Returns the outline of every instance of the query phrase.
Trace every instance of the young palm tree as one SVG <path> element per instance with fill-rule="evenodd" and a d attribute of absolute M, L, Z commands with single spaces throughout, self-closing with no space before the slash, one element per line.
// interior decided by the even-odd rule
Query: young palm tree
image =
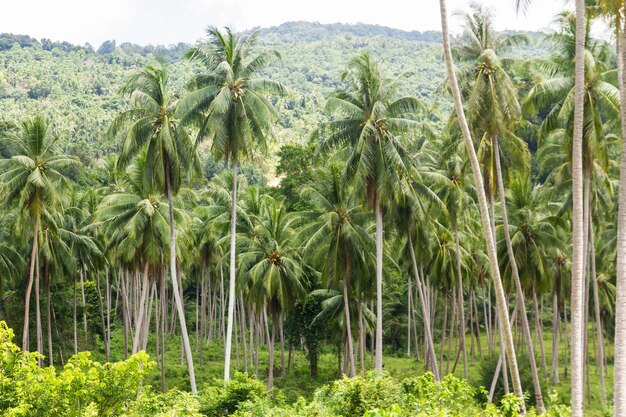
<path fill-rule="evenodd" d="M 30 299 L 33 283 L 39 280 L 38 260 L 42 218 L 53 212 L 59 202 L 63 187 L 67 180 L 63 173 L 67 168 L 78 165 L 77 160 L 69 156 L 58 153 L 55 145 L 58 137 L 54 135 L 47 121 L 41 115 L 32 119 L 22 122 L 17 133 L 6 138 L 15 145 L 17 152 L 11 158 L 0 161 L 0 183 L 5 194 L 4 201 L 8 204 L 17 203 L 20 212 L 27 214 L 29 219 L 32 223 L 32 232 L 33 240 L 28 280 L 26 287 L 23 330 L 22 337 L 22 350 L 29 350 L 29 329 Z M 41 336 L 38 331 L 38 347 L 41 348 Z"/>
<path fill-rule="evenodd" d="M 421 108 L 418 100 L 412 97 L 399 97 L 397 93 L 398 79 L 386 78 L 378 63 L 372 60 L 366 52 L 352 59 L 341 78 L 347 85 L 347 89 L 338 91 L 328 100 L 327 109 L 338 114 L 339 118 L 326 124 L 318 133 L 322 136 L 321 148 L 348 148 L 348 159 L 345 178 L 358 184 L 364 190 L 367 203 L 374 209 L 376 222 L 376 339 L 375 368 L 378 373 L 382 373 L 383 310 L 382 299 L 383 271 L 383 207 L 401 199 L 411 189 L 410 174 L 413 170 L 409 154 L 401 142 L 399 135 L 416 126 L 411 117 Z"/>
<path fill-rule="evenodd" d="M 446 5 L 445 0 L 440 0 L 440 12 L 442 25 L 444 52 L 450 86 L 451 86 L 455 109 L 472 169 L 479 205 L 482 225 L 486 243 L 491 273 L 494 282 L 499 320 L 508 362 L 511 373 L 514 391 L 519 398 L 523 398 L 523 393 L 521 385 L 513 341 L 504 291 L 501 280 L 494 237 L 491 231 L 491 222 L 479 162 L 475 151 L 469 126 L 464 111 L 456 75 L 450 47 Z"/>
<path fill-rule="evenodd" d="M 169 208 L 169 225 L 170 273 L 174 290 L 174 298 L 180 323 L 184 349 L 189 373 L 192 392 L 196 393 L 196 386 L 192 355 L 186 326 L 182 296 L 178 290 L 175 223 L 174 216 L 174 196 L 180 189 L 184 174 L 193 170 L 199 173 L 200 167 L 197 153 L 186 130 L 180 126 L 175 116 L 175 112 L 178 101 L 171 97 L 168 88 L 168 77 L 166 68 L 162 65 L 158 67 L 149 66 L 132 76 L 121 92 L 130 95 L 134 105 L 131 109 L 120 114 L 112 123 L 110 133 L 114 135 L 121 131 L 125 132 L 124 142 L 117 162 L 120 167 L 126 167 L 141 150 L 146 148 L 145 170 L 143 180 L 153 184 L 155 190 L 166 195 Z"/>
<path fill-rule="evenodd" d="M 275 95 L 282 94 L 285 89 L 281 83 L 260 77 L 259 73 L 271 62 L 280 56 L 277 52 L 272 51 L 250 56 L 257 36 L 255 33 L 249 36 L 238 36 L 227 27 L 224 33 L 213 27 L 208 29 L 208 43 L 192 48 L 186 53 L 186 57 L 204 64 L 210 73 L 197 76 L 192 82 L 193 92 L 187 95 L 177 110 L 185 122 L 196 122 L 199 128 L 198 141 L 210 140 L 212 152 L 216 160 L 224 160 L 231 166 L 233 178 L 237 178 L 237 167 L 241 160 L 252 156 L 255 148 L 266 149 L 266 139 L 272 135 L 272 126 L 277 118 L 277 111 L 268 99 L 267 94 Z M 228 317 L 225 351 L 224 380 L 230 379 L 230 361 L 235 299 L 236 263 L 237 181 L 232 181 L 232 189 L 230 247 L 230 275 Z"/>

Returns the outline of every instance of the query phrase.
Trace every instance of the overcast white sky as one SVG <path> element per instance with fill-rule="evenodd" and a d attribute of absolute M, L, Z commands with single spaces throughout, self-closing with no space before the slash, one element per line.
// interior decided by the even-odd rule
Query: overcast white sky
<path fill-rule="evenodd" d="M 210 25 L 221 26 L 228 25 L 239 31 L 257 26 L 266 27 L 297 20 L 316 21 L 323 23 L 370 23 L 407 30 L 440 30 L 439 0 L 3 0 L 0 16 L 0 32 L 27 34 L 36 38 L 47 38 L 81 44 L 88 42 L 97 48 L 104 40 L 114 39 L 119 43 L 127 41 L 142 44 L 170 44 L 180 42 L 194 42 L 203 36 L 205 28 Z M 545 28 L 550 24 L 557 13 L 566 7 L 571 7 L 562 0 L 536 0 L 525 15 L 517 15 L 514 9 L 514 0 L 483 0 L 479 2 L 492 8 L 496 16 L 496 29 L 516 29 L 535 30 Z M 470 0 L 448 0 L 449 12 L 460 9 L 467 9 Z M 457 18 L 451 29 L 458 31 L 459 23 Z"/>

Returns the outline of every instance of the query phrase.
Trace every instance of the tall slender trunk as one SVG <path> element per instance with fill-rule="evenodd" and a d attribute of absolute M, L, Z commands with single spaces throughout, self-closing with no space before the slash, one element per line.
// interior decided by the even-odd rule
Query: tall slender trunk
<path fill-rule="evenodd" d="M 30 264 L 29 279 L 26 288 L 25 299 L 24 316 L 22 340 L 22 350 L 25 351 L 29 350 L 29 327 L 30 305 L 31 294 L 34 281 L 34 275 L 36 263 L 36 259 L 38 255 L 38 246 L 39 224 L 39 219 L 36 217 L 33 229 L 33 243 Z"/>
<path fill-rule="evenodd" d="M 171 188 L 171 175 L 169 169 L 169 165 L 166 165 L 166 190 L 168 199 L 169 211 L 170 253 L 170 271 L 172 282 L 174 298 L 179 318 L 179 322 L 181 329 L 182 340 L 189 374 L 191 391 L 195 393 L 197 392 L 194 368 L 193 359 L 186 325 L 182 295 L 178 290 L 179 284 L 177 274 L 175 226 L 174 212 L 173 191 Z"/>
<path fill-rule="evenodd" d="M 243 369 L 244 373 L 248 373 L 248 355 L 247 351 L 246 330 L 246 311 L 242 293 L 241 292 L 239 297 L 240 305 L 240 314 L 241 332 L 241 336 L 243 347 Z"/>
<path fill-rule="evenodd" d="M 148 276 L 149 266 L 147 259 L 144 263 L 144 269 L 142 281 L 141 286 L 141 294 L 139 303 L 139 307 L 135 322 L 135 334 L 133 338 L 133 343 L 132 354 L 136 353 L 140 350 L 141 342 L 141 336 L 143 329 L 146 313 L 147 300 L 148 296 L 149 284 Z"/>
<path fill-rule="evenodd" d="M 501 165 L 500 160 L 500 149 L 498 136 L 495 136 L 493 142 L 496 170 L 496 180 L 500 199 L 504 236 L 512 274 L 516 290 L 516 295 L 517 305 L 520 309 L 520 314 L 522 325 L 522 333 L 526 343 L 531 371 L 536 402 L 536 407 L 538 414 L 543 414 L 545 411 L 536 361 L 532 337 L 528 321 L 524 293 L 521 284 L 516 259 L 513 250 L 509 228 L 508 217 Z"/>
<path fill-rule="evenodd" d="M 411 357 L 411 314 L 413 310 L 411 295 L 412 297 L 412 287 L 411 283 L 412 281 L 409 273 L 407 283 L 407 357 Z"/>
<path fill-rule="evenodd" d="M 359 311 L 358 310 L 359 318 L 359 335 L 360 355 L 361 376 L 364 377 L 365 375 L 365 332 L 363 320 L 363 310 L 362 303 L 359 299 L 358 307 Z"/>
<path fill-rule="evenodd" d="M 237 197 L 237 163 L 233 160 L 232 167 L 232 179 L 231 210 L 230 241 L 230 254 L 229 269 L 230 273 L 229 280 L 229 294 L 228 315 L 226 336 L 225 349 L 224 374 L 224 380 L 227 381 L 230 379 L 230 373 L 231 351 L 233 327 L 234 311 L 234 306 L 236 298 L 235 292 L 236 288 L 236 227 L 237 215 L 236 211 Z"/>
<path fill-rule="evenodd" d="M 442 325 L 441 329 L 442 333 L 440 342 L 439 363 L 439 368 L 443 373 L 443 360 L 445 347 L 446 335 L 446 331 L 448 312 L 448 299 L 447 294 L 443 291 L 443 300 L 444 304 L 443 309 L 444 313 Z"/>
<path fill-rule="evenodd" d="M 538 302 L 536 286 L 533 283 L 533 297 L 535 313 L 535 318 L 536 336 L 539 340 L 539 345 L 541 354 L 542 366 L 542 371 L 545 375 L 547 371 L 547 367 L 545 351 L 543 339 L 543 329 L 542 331 L 543 324 L 543 320 L 539 310 L 539 302 Z M 542 308 L 543 311 L 543 305 Z"/>
<path fill-rule="evenodd" d="M 408 241 L 414 276 L 415 276 L 418 293 L 422 307 L 423 322 L 426 339 L 426 345 L 427 345 L 430 357 L 424 359 L 431 362 L 433 374 L 436 380 L 441 380 L 437 362 L 436 353 L 434 348 L 433 335 L 427 310 L 425 296 L 421 285 L 419 272 L 418 271 L 415 253 L 414 251 L 412 237 L 410 233 L 408 233 Z"/>
<path fill-rule="evenodd" d="M 626 416 L 626 104 L 620 106 L 622 145 L 620 163 L 620 182 L 618 199 L 617 240 L 617 248 L 616 267 L 617 271 L 616 286 L 615 340 L 614 347 L 614 417 L 621 417 Z M 623 73 L 626 66 L 626 53 L 624 49 L 626 45 L 626 21 L 621 17 L 621 24 L 616 26 L 619 28 L 618 68 L 620 73 L 619 82 L 621 103 L 626 103 L 626 78 Z M 626 4 L 621 7 L 622 17 L 626 11 Z"/>
<path fill-rule="evenodd" d="M 268 384 L 268 390 L 272 390 L 273 386 L 274 372 L 274 349 L 276 328 L 275 320 L 274 318 L 271 327 L 271 337 L 269 337 L 269 344 L 268 348 L 269 352 L 269 363 Z"/>
<path fill-rule="evenodd" d="M 167 288 L 166 274 L 164 270 L 161 271 L 160 305 L 161 309 L 161 321 L 160 325 L 161 327 L 160 331 L 161 341 L 160 339 L 161 347 L 161 361 L 160 365 L 161 369 L 160 375 L 161 379 L 161 388 L 162 392 L 166 392 L 165 375 L 165 338 L 168 308 L 167 303 L 168 299 L 166 290 Z"/>
<path fill-rule="evenodd" d="M 84 282 L 84 274 L 85 268 L 81 266 L 79 275 L 80 277 L 81 298 L 82 308 L 83 326 L 85 342 L 86 344 L 88 340 L 87 312 L 86 307 L 85 287 Z"/>
<path fill-rule="evenodd" d="M 110 359 L 110 352 L 111 330 L 111 322 L 110 318 L 111 308 L 111 294 L 110 275 L 110 271 L 107 266 L 105 271 L 106 287 L 106 324 L 105 347 L 105 354 L 107 363 Z"/>
<path fill-rule="evenodd" d="M 383 305 L 382 301 L 383 271 L 383 220 L 381 203 L 377 195 L 375 205 L 376 230 L 375 234 L 376 240 L 376 339 L 375 362 L 375 369 L 377 374 L 382 374 L 383 364 Z"/>
<path fill-rule="evenodd" d="M 350 308 L 348 291 L 351 278 L 351 263 L 347 261 L 344 266 L 343 289 L 344 312 L 345 318 L 345 323 L 347 339 L 347 344 L 348 354 L 347 356 L 349 372 L 349 377 L 354 377 L 356 374 L 356 368 L 352 335 L 350 315 Z M 344 256 L 348 255 L 346 251 L 344 251 Z"/>
<path fill-rule="evenodd" d="M 604 344 L 600 311 L 599 296 L 598 284 L 596 270 L 595 238 L 593 228 L 593 222 L 589 222 L 589 228 L 591 259 L 591 281 L 593 290 L 594 302 L 594 313 L 595 317 L 598 342 L 598 348 L 597 363 L 599 370 L 599 374 L 601 393 L 601 398 L 603 405 L 607 402 L 604 369 Z"/>
<path fill-rule="evenodd" d="M 50 282 L 49 266 L 49 262 L 46 257 L 45 264 L 44 273 L 44 277 L 46 289 L 46 303 L 47 331 L 47 335 L 49 363 L 50 367 L 54 365 L 53 355 L 52 329 L 51 299 Z"/>
<path fill-rule="evenodd" d="M 98 301 L 100 317 L 103 342 L 105 346 L 105 358 L 106 362 L 109 362 L 109 358 L 108 351 L 106 347 L 107 346 L 106 333 L 106 325 L 104 313 L 104 307 L 102 299 L 102 295 L 100 285 L 100 281 L 98 276 L 96 273 L 96 287 L 98 295 Z"/>
<path fill-rule="evenodd" d="M 448 75 L 453 94 L 455 110 L 458 118 L 466 148 L 471 163 L 480 209 L 483 232 L 485 237 L 491 272 L 495 287 L 498 312 L 501 318 L 500 323 L 504 339 L 515 395 L 523 400 L 523 392 L 519 375 L 517 360 L 509 320 L 504 291 L 499 271 L 495 241 L 492 235 L 486 197 L 480 167 L 462 105 L 461 96 L 453 64 L 449 36 L 446 5 L 445 0 L 440 0 L 440 10 L 442 26 L 444 52 Z M 525 412 L 525 406 L 522 402 L 521 412 Z"/>
<path fill-rule="evenodd" d="M 571 301 L 571 327 L 572 331 L 571 344 L 571 395 L 572 417 L 583 417 L 584 348 L 583 337 L 584 307 L 583 303 L 584 279 L 584 256 L 583 249 L 584 241 L 583 218 L 583 127 L 585 83 L 584 72 L 586 27 L 585 0 L 576 0 L 576 28 L 575 49 L 576 53 L 575 68 L 574 109 L 572 159 L 572 198 L 573 202 L 572 219 L 572 266 Z"/>
<path fill-rule="evenodd" d="M 551 378 L 553 384 L 559 384 L 558 355 L 558 343 L 560 323 L 559 322 L 559 310 L 557 284 L 556 277 L 553 286 L 553 291 L 552 298 L 553 296 L 552 311 L 553 316 L 552 329 L 553 334 L 552 337 L 552 357 Z"/>
<path fill-rule="evenodd" d="M 465 335 L 466 331 L 465 324 L 465 318 L 463 298 L 463 282 L 461 266 L 461 260 L 460 255 L 461 255 L 459 238 L 458 225 L 457 219 L 454 219 L 453 224 L 455 241 L 456 259 L 456 266 L 458 289 L 459 287 L 458 295 L 458 299 L 460 315 L 460 349 L 462 350 L 463 358 L 464 379 L 468 380 L 468 372 L 466 348 L 466 344 Z"/>
<path fill-rule="evenodd" d="M 76 276 L 77 275 L 73 274 L 73 329 L 73 338 L 74 354 L 78 354 L 78 346 L 77 325 L 77 297 L 76 280 Z"/>
<path fill-rule="evenodd" d="M 42 322 L 41 317 L 40 294 L 40 272 L 39 257 L 38 253 L 36 257 L 35 280 L 35 290 L 36 312 L 36 332 L 37 346 L 37 350 L 42 356 L 44 353 L 43 345 Z M 41 356 L 37 361 L 40 367 L 43 367 L 43 359 Z"/>

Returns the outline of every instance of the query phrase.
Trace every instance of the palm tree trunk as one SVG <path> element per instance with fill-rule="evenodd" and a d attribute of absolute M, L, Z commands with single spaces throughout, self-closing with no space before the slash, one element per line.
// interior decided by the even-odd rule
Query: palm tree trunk
<path fill-rule="evenodd" d="M 80 277 L 81 299 L 83 312 L 82 312 L 85 343 L 87 343 L 88 339 L 87 313 L 86 306 L 85 288 L 84 281 L 84 274 L 85 268 L 81 266 L 79 275 Z"/>
<path fill-rule="evenodd" d="M 268 385 L 268 390 L 272 390 L 273 386 L 274 372 L 274 354 L 275 332 L 276 334 L 275 327 L 275 319 L 271 326 L 271 336 L 269 339 L 269 344 L 268 348 L 269 352 L 269 362 Z"/>
<path fill-rule="evenodd" d="M 599 299 L 597 275 L 596 272 L 596 267 L 595 240 L 593 228 L 593 222 L 589 222 L 589 228 L 591 259 L 591 271 L 592 275 L 591 278 L 594 300 L 594 313 L 595 317 L 598 342 L 598 348 L 597 363 L 599 370 L 599 374 L 601 393 L 601 399 L 603 404 L 606 404 L 606 393 L 604 369 L 604 345 L 601 320 Z"/>
<path fill-rule="evenodd" d="M 545 375 L 547 371 L 547 367 L 543 337 L 542 323 L 543 321 L 541 314 L 540 316 L 539 304 L 537 296 L 537 292 L 536 287 L 533 282 L 533 298 L 535 313 L 535 318 L 536 336 L 539 340 L 539 346 L 541 354 L 542 371 Z"/>
<path fill-rule="evenodd" d="M 375 234 L 376 248 L 376 333 L 375 370 L 378 375 L 382 374 L 383 364 L 383 309 L 382 296 L 383 274 L 383 226 L 382 209 L 379 197 L 377 195 L 375 202 L 375 208 L 376 230 Z"/>
<path fill-rule="evenodd" d="M 411 297 L 412 292 L 411 277 L 409 273 L 407 283 L 407 357 L 411 357 L 411 313 L 413 309 Z"/>
<path fill-rule="evenodd" d="M 76 276 L 77 275 L 73 274 L 73 334 L 74 350 L 74 354 L 78 354 L 78 347 L 77 324 L 77 303 Z"/>
<path fill-rule="evenodd" d="M 230 241 L 230 254 L 229 269 L 230 273 L 229 280 L 229 294 L 228 315 L 226 336 L 225 349 L 224 376 L 224 380 L 227 381 L 230 379 L 230 373 L 231 351 L 233 326 L 235 297 L 236 283 L 236 227 L 237 215 L 236 211 L 237 205 L 237 163 L 233 160 L 232 167 L 232 179 L 231 210 Z"/>
<path fill-rule="evenodd" d="M 107 362 L 110 360 L 110 352 L 111 330 L 111 322 L 110 318 L 111 310 L 111 294 L 110 275 L 110 271 L 107 266 L 105 271 L 106 287 L 106 324 L 105 347 L 105 354 Z"/>
<path fill-rule="evenodd" d="M 42 355 L 44 354 L 43 345 L 42 322 L 41 318 L 40 297 L 40 272 L 39 257 L 38 253 L 36 257 L 35 278 L 35 290 L 36 312 L 36 329 L 37 347 L 37 351 Z M 40 367 L 43 367 L 43 359 L 38 357 L 37 361 Z"/>
<path fill-rule="evenodd" d="M 172 282 L 174 298 L 179 318 L 179 322 L 181 329 L 182 341 L 189 374 L 191 391 L 195 394 L 197 392 L 194 368 L 193 359 L 186 325 L 182 295 L 178 290 L 179 284 L 177 274 L 175 226 L 174 211 L 173 192 L 171 188 L 171 180 L 168 165 L 166 165 L 166 190 L 168 199 L 169 211 L 170 253 L 170 271 Z"/>
<path fill-rule="evenodd" d="M 31 294 L 34 281 L 34 275 L 36 263 L 36 259 L 38 255 L 38 242 L 39 220 L 37 217 L 33 227 L 33 243 L 30 264 L 29 279 L 26 287 L 25 300 L 23 329 L 22 342 L 22 350 L 25 351 L 29 350 L 29 327 L 30 305 Z"/>
<path fill-rule="evenodd" d="M 453 224 L 455 239 L 456 261 L 457 282 L 459 287 L 458 298 L 460 317 L 460 349 L 462 350 L 463 358 L 464 379 L 468 380 L 468 373 L 467 360 L 465 335 L 466 331 L 465 324 L 465 318 L 463 298 L 463 281 L 461 268 L 460 247 L 458 227 L 457 219 L 454 219 Z"/>
<path fill-rule="evenodd" d="M 359 300 L 358 306 L 359 312 L 358 311 L 359 317 L 359 335 L 360 355 L 361 376 L 364 377 L 365 375 L 365 355 L 366 351 L 365 346 L 365 332 L 363 320 L 363 311 L 362 302 Z"/>
<path fill-rule="evenodd" d="M 135 334 L 133 338 L 133 345 L 132 352 L 133 354 L 137 353 L 140 349 L 141 343 L 141 334 L 143 330 L 144 320 L 148 294 L 149 284 L 148 275 L 149 265 L 147 259 L 144 263 L 144 268 L 143 277 L 141 285 L 141 295 L 139 303 L 139 308 L 136 321 L 135 328 Z"/>
<path fill-rule="evenodd" d="M 620 109 L 621 123 L 622 145 L 620 165 L 620 181 L 618 201 L 617 238 L 617 249 L 616 266 L 617 270 L 616 287 L 616 302 L 614 358 L 614 417 L 621 417 L 626 416 L 626 105 L 622 105 Z M 621 103 L 626 103 L 626 78 L 623 70 L 626 66 L 626 53 L 624 49 L 626 45 L 626 20 L 621 28 L 618 61 L 621 65 L 620 90 L 620 97 Z M 626 4 L 621 10 L 626 13 Z"/>
<path fill-rule="evenodd" d="M 284 337 L 283 320 L 283 316 L 281 313 L 279 316 L 279 332 L 281 351 L 281 376 L 284 377 L 286 369 L 285 368 L 285 348 Z"/>
<path fill-rule="evenodd" d="M 572 239 L 572 273 L 571 296 L 571 327 L 572 331 L 571 344 L 571 395 L 572 417 L 583 417 L 584 350 L 583 335 L 584 309 L 583 299 L 584 283 L 584 263 L 583 196 L 583 129 L 585 82 L 584 75 L 585 45 L 586 31 L 585 0 L 576 0 L 576 50 L 575 69 L 574 116 L 572 158 L 572 198 L 573 202 L 572 219 L 573 230 Z"/>
<path fill-rule="evenodd" d="M 520 314 L 522 325 L 522 333 L 526 343 L 533 382 L 533 386 L 536 400 L 536 407 L 538 414 L 543 414 L 545 411 L 536 361 L 532 337 L 529 326 L 525 304 L 525 299 L 518 270 L 517 263 L 513 249 L 509 230 L 508 213 L 506 202 L 500 158 L 500 150 L 498 136 L 493 138 L 496 170 L 496 179 L 500 201 L 504 235 L 512 274 L 515 283 L 517 304 L 520 309 Z"/>
<path fill-rule="evenodd" d="M 161 340 L 160 339 L 161 346 L 161 361 L 160 365 L 161 369 L 160 375 L 161 381 L 161 388 L 162 392 L 166 392 L 165 377 L 165 339 L 168 307 L 167 304 L 168 299 L 166 290 L 167 290 L 166 274 L 164 269 L 163 271 L 162 269 L 161 276 L 160 300 L 161 306 L 161 321 L 160 325 L 161 327 L 160 332 Z"/>
<path fill-rule="evenodd" d="M 100 312 L 101 327 L 103 342 L 105 346 L 105 358 L 106 362 L 109 362 L 109 358 L 108 351 L 106 347 L 107 346 L 106 335 L 106 325 L 104 313 L 104 307 L 102 299 L 102 294 L 101 292 L 99 276 L 96 273 L 96 287 L 98 295 L 99 312 Z"/>
<path fill-rule="evenodd" d="M 428 313 L 426 307 L 426 302 L 420 281 L 420 277 L 417 266 L 416 258 L 413 246 L 412 237 L 410 233 L 408 233 L 408 241 L 414 276 L 415 276 L 418 293 L 422 307 L 423 322 L 426 338 L 426 345 L 427 345 L 430 357 L 424 359 L 431 362 L 434 377 L 438 382 L 440 379 L 440 375 L 437 363 L 436 353 L 434 347 L 433 336 Z"/>
<path fill-rule="evenodd" d="M 348 354 L 347 356 L 349 371 L 349 377 L 354 377 L 356 374 L 356 366 L 355 362 L 353 341 L 351 327 L 348 290 L 351 278 L 351 266 L 350 262 L 346 262 L 344 270 L 343 285 L 343 293 L 344 309 L 346 329 Z"/>
<path fill-rule="evenodd" d="M 443 300 L 444 304 L 443 309 L 444 313 L 442 325 L 441 329 L 442 333 L 440 342 L 439 363 L 439 368 L 443 373 L 443 360 L 445 347 L 446 335 L 446 331 L 448 312 L 448 298 L 444 291 L 443 294 Z"/>
<path fill-rule="evenodd" d="M 560 326 L 559 319 L 559 314 L 558 295 L 556 281 L 556 277 L 553 286 L 553 291 L 552 298 L 553 296 L 552 311 L 553 316 L 552 331 L 553 332 L 552 339 L 552 359 L 551 378 L 553 384 L 559 384 L 558 359 L 558 346 L 559 330 Z"/>
<path fill-rule="evenodd" d="M 500 323 L 507 353 L 507 358 L 510 368 L 515 395 L 523 400 L 523 392 L 519 375 L 517 360 L 509 320 L 504 291 L 499 271 L 495 241 L 492 234 L 488 209 L 480 167 L 462 105 L 461 96 L 453 64 L 449 36 L 446 5 L 445 0 L 440 0 L 440 9 L 443 37 L 444 52 L 448 75 L 453 94 L 455 109 L 471 164 L 480 208 L 482 226 L 489 258 L 490 268 L 495 287 L 498 312 L 501 318 Z M 522 412 L 525 412 L 525 406 L 522 402 Z"/>
<path fill-rule="evenodd" d="M 46 289 L 46 306 L 47 314 L 46 312 L 47 320 L 47 337 L 48 347 L 49 365 L 52 366 L 54 365 L 53 355 L 52 329 L 51 299 L 50 282 L 49 266 L 49 262 L 46 257 L 44 273 L 44 277 Z"/>

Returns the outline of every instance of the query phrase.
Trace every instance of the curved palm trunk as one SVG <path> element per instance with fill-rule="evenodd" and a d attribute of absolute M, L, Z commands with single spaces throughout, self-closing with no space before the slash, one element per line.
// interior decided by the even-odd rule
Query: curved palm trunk
<path fill-rule="evenodd" d="M 506 206 L 506 198 L 504 190 L 503 179 L 500 158 L 499 142 L 497 136 L 494 139 L 494 148 L 496 171 L 496 178 L 501 207 L 503 227 L 507 251 L 510 262 L 511 270 L 516 290 L 516 298 L 520 313 L 522 324 L 522 332 L 527 346 L 530 365 L 536 401 L 536 407 L 538 414 L 543 414 L 545 411 L 536 361 L 533 342 L 528 321 L 524 295 L 520 280 L 518 268 L 512 246 L 508 220 L 508 212 Z"/>
<path fill-rule="evenodd" d="M 572 242 L 572 269 L 571 302 L 571 395 L 572 417 L 583 417 L 584 347 L 583 334 L 584 310 L 584 256 L 583 203 L 583 160 L 582 156 L 583 134 L 584 100 L 584 55 L 586 28 L 584 0 L 576 0 L 576 49 L 575 72 L 574 117 L 572 160 L 572 197 L 573 201 L 572 220 L 573 227 Z"/>
<path fill-rule="evenodd" d="M 173 293 L 181 329 L 182 341 L 188 369 L 192 394 L 197 392 L 193 360 L 186 324 L 182 299 L 181 294 L 178 290 L 179 286 L 177 274 L 176 255 L 175 238 L 173 193 L 171 187 L 171 181 L 169 168 L 166 173 L 166 184 L 169 209 L 170 245 L 170 271 L 172 279 Z"/>
<path fill-rule="evenodd" d="M 233 183 L 232 187 L 231 204 L 230 246 L 229 281 L 229 294 L 228 313 L 226 337 L 225 348 L 224 375 L 224 380 L 227 381 L 230 379 L 230 371 L 231 353 L 233 326 L 234 317 L 235 293 L 236 288 L 235 284 L 236 272 L 236 227 L 237 215 L 236 211 L 237 193 L 237 163 L 233 160 L 232 167 L 232 179 Z"/>
<path fill-rule="evenodd" d="M 460 348 L 462 351 L 463 357 L 464 377 L 467 381 L 468 377 L 467 357 L 466 350 L 466 344 L 465 335 L 466 331 L 465 324 L 465 318 L 463 298 L 463 283 L 461 267 L 460 250 L 458 227 L 457 222 L 455 218 L 454 227 L 456 257 L 456 266 L 459 290 L 458 295 L 458 300 L 460 312 Z"/>
<path fill-rule="evenodd" d="M 377 196 L 375 209 L 376 227 L 375 237 L 376 239 L 376 328 L 375 369 L 377 374 L 382 374 L 383 362 L 383 357 L 382 353 L 383 345 L 383 307 L 382 303 L 383 259 L 383 229 L 382 208 L 378 197 Z"/>
<path fill-rule="evenodd" d="M 503 337 L 515 395 L 523 399 L 523 392 L 520 381 L 517 360 L 509 321 L 505 295 L 498 267 L 497 255 L 495 243 L 491 230 L 487 201 L 484 189 L 484 185 L 479 165 L 468 124 L 463 109 L 460 92 L 453 64 L 449 36 L 446 5 L 445 0 L 440 0 L 440 9 L 443 37 L 444 52 L 448 75 L 453 95 L 455 108 L 465 145 L 471 164 L 479 202 L 483 232 L 485 237 L 491 272 L 495 288 L 498 313 L 501 319 L 499 321 Z M 522 411 L 525 412 L 525 406 L 522 402 Z"/>
<path fill-rule="evenodd" d="M 423 324 L 426 337 L 427 350 L 429 355 L 434 377 L 438 381 L 440 380 L 440 376 L 437 362 L 436 353 L 434 348 L 433 335 L 430 321 L 426 306 L 426 302 L 423 290 L 420 281 L 420 276 L 418 270 L 411 234 L 408 234 L 410 251 L 413 270 L 415 277 L 418 294 L 422 308 Z M 425 358 L 425 362 L 429 362 L 429 358 Z"/>
<path fill-rule="evenodd" d="M 626 416 L 626 105 L 622 105 L 620 111 L 622 130 L 622 143 L 620 172 L 619 203 L 617 225 L 618 229 L 617 238 L 617 256 L 616 265 L 617 269 L 616 296 L 615 342 L 614 351 L 614 417 L 621 417 Z M 626 80 L 623 69 L 626 63 L 626 54 L 624 50 L 626 43 L 626 26 L 621 28 L 620 44 L 618 60 L 621 64 L 620 91 L 621 103 L 626 103 Z M 626 4 L 622 10 L 626 13 Z"/>
<path fill-rule="evenodd" d="M 33 229 L 33 243 L 31 255 L 29 278 L 26 289 L 25 300 L 24 317 L 22 343 L 22 350 L 25 351 L 29 350 L 29 326 L 30 304 L 31 293 L 34 281 L 34 275 L 36 262 L 36 258 L 38 253 L 38 241 L 39 219 L 36 217 Z"/>
<path fill-rule="evenodd" d="M 349 376 L 353 378 L 356 374 L 356 368 L 354 352 L 353 340 L 351 328 L 350 312 L 349 307 L 349 300 L 348 291 L 351 275 L 350 265 L 348 261 L 346 264 L 343 282 L 343 295 L 346 330 L 348 354 L 348 358 Z"/>

